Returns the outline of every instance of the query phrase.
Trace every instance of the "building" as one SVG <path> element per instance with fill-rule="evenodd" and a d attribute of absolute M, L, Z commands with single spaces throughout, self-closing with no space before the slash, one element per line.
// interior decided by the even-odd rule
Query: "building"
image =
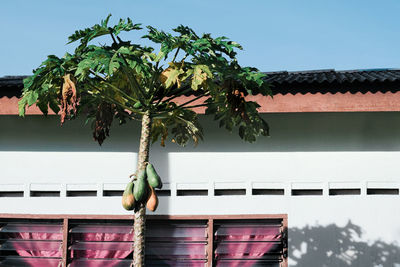
<path fill-rule="evenodd" d="M 261 138 L 254 144 L 246 144 L 234 133 L 230 134 L 217 126 L 211 118 L 202 117 L 206 140 L 196 147 L 190 146 L 182 148 L 170 143 L 164 149 L 157 144 L 152 145 L 150 160 L 155 165 L 165 184 L 160 193 L 159 209 L 149 217 L 147 254 L 149 266 L 202 266 L 212 261 L 218 266 L 400 266 L 400 214 L 398 210 L 400 181 L 400 70 L 380 69 L 376 70 L 281 72 L 269 73 L 268 78 L 273 87 L 274 99 L 255 97 L 261 106 L 260 110 L 271 127 L 271 138 Z M 121 207 L 121 195 L 130 175 L 135 170 L 139 136 L 139 125 L 134 123 L 112 128 L 111 137 L 100 147 L 92 141 L 89 127 L 79 120 L 68 122 L 61 129 L 58 117 L 51 115 L 45 118 L 34 108 L 30 109 L 25 120 L 17 116 L 17 99 L 22 87 L 22 77 L 5 77 L 0 79 L 0 243 L 0 266 L 14 266 L 29 262 L 36 266 L 57 266 L 61 262 L 76 266 L 129 266 L 132 214 Z"/>

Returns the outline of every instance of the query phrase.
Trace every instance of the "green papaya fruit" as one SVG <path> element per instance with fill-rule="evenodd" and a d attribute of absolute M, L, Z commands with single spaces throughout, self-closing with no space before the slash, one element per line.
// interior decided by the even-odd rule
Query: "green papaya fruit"
<path fill-rule="evenodd" d="M 151 163 L 148 163 L 146 167 L 147 179 L 149 184 L 154 188 L 162 189 L 162 182 L 160 177 L 157 173 L 154 167 Z"/>
<path fill-rule="evenodd" d="M 139 179 L 135 181 L 134 190 L 133 192 L 135 200 L 139 202 L 143 202 L 146 200 L 147 200 L 148 187 L 147 180 L 145 179 Z"/>
<path fill-rule="evenodd" d="M 143 170 L 139 171 L 139 172 L 137 176 L 137 180 L 144 180 L 148 177 L 147 176 L 146 170 Z"/>
<path fill-rule="evenodd" d="M 133 108 L 138 109 L 139 109 L 143 106 L 142 105 L 139 101 L 137 102 L 133 105 Z"/>
<path fill-rule="evenodd" d="M 133 210 L 135 205 L 135 199 L 133 193 L 134 184 L 133 182 L 129 182 L 126 187 L 123 194 L 122 199 L 122 206 L 127 210 Z"/>

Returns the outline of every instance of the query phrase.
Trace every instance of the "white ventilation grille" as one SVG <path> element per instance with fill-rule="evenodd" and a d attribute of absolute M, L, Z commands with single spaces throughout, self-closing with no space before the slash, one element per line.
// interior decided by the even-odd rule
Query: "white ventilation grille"
<path fill-rule="evenodd" d="M 177 197 L 181 198 L 188 197 L 242 197 L 246 196 L 261 197 L 280 197 L 323 196 L 336 197 L 357 196 L 384 196 L 399 195 L 400 191 L 400 183 L 392 182 L 306 182 L 280 183 L 260 182 L 219 182 L 197 183 L 165 183 L 162 189 L 156 190 L 158 197 Z M 96 198 L 94 197 L 106 198 L 121 197 L 125 186 L 123 183 L 95 183 L 89 184 L 85 183 L 61 184 L 31 183 L 33 184 L 0 184 L 0 199 L 7 198 L 71 198 Z"/>

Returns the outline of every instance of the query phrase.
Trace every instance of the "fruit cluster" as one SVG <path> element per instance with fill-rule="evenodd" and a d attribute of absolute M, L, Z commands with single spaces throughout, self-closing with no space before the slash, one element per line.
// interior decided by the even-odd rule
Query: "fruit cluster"
<path fill-rule="evenodd" d="M 146 207 L 151 211 L 155 211 L 158 205 L 158 198 L 154 189 L 155 188 L 162 189 L 162 182 L 153 165 L 148 163 L 145 169 L 140 171 L 139 172 L 134 180 L 129 182 L 126 187 L 122 197 L 122 206 L 127 210 L 133 210 L 140 203 L 146 203 Z"/>

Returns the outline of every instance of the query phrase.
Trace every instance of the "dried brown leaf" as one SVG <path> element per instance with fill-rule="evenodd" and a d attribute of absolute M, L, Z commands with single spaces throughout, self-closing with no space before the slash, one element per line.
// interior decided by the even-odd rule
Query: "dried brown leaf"
<path fill-rule="evenodd" d="M 77 108 L 78 103 L 77 92 L 74 80 L 76 80 L 69 74 L 63 76 L 64 81 L 62 86 L 61 97 L 61 126 L 64 122 L 66 117 L 71 114 L 76 114 Z"/>
<path fill-rule="evenodd" d="M 112 105 L 108 103 L 100 103 L 97 108 L 95 126 L 94 124 L 93 135 L 94 140 L 98 142 L 101 145 L 105 139 L 109 136 L 109 132 L 113 119 L 115 111 Z"/>

